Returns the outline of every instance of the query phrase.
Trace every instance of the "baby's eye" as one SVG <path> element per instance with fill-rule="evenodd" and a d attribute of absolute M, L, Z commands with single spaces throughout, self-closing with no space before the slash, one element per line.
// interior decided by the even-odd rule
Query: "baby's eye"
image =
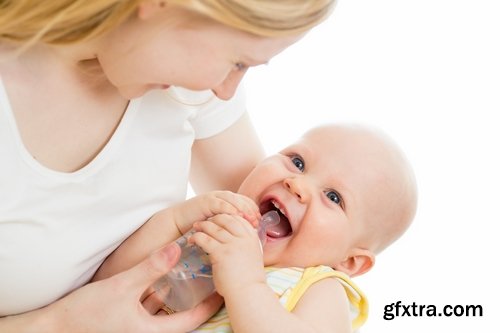
<path fill-rule="evenodd" d="M 301 157 L 299 156 L 291 156 L 291 160 L 294 165 L 302 172 L 303 172 L 305 168 L 305 164 Z"/>
<path fill-rule="evenodd" d="M 335 191 L 331 190 L 325 192 L 326 195 L 329 200 L 341 206 L 342 206 L 342 199 L 340 195 Z"/>

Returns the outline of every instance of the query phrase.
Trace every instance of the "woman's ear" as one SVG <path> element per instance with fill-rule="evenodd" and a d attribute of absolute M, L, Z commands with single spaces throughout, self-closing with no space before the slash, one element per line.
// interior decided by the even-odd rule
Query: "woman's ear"
<path fill-rule="evenodd" d="M 144 0 L 139 3 L 137 10 L 137 14 L 140 19 L 147 19 L 153 16 L 157 13 L 162 9 L 166 7 L 168 1 L 164 0 Z"/>
<path fill-rule="evenodd" d="M 369 271 L 373 266 L 375 262 L 375 256 L 370 250 L 362 249 L 356 248 L 358 249 L 353 250 L 349 256 L 343 261 L 339 264 L 334 267 L 333 268 L 346 274 L 351 277 L 359 276 Z"/>

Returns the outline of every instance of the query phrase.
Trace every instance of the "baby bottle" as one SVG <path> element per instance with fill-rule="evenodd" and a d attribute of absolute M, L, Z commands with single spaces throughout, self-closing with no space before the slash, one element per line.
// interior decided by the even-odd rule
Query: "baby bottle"
<path fill-rule="evenodd" d="M 176 240 L 181 249 L 181 255 L 178 263 L 172 270 L 155 282 L 154 287 L 155 290 L 169 308 L 175 311 L 181 311 L 189 309 L 195 306 L 215 291 L 215 289 L 212 278 L 212 268 L 207 254 L 201 248 L 194 244 L 188 244 L 188 238 L 196 231 L 192 230 L 187 233 Z M 259 225 L 258 234 L 262 246 L 266 238 L 266 228 L 279 223 L 279 214 L 275 211 L 270 211 L 263 215 Z"/>

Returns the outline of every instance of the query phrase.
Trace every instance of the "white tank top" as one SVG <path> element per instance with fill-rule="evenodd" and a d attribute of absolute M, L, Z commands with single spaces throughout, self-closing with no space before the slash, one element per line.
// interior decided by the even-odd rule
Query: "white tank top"
<path fill-rule="evenodd" d="M 187 191 L 191 147 L 194 140 L 215 135 L 233 124 L 244 112 L 244 97 L 240 91 L 231 101 L 220 101 L 209 92 L 191 92 L 184 89 L 172 88 L 167 91 L 153 91 L 141 98 L 131 101 L 117 129 L 105 147 L 90 163 L 78 171 L 70 173 L 57 172 L 41 165 L 32 157 L 23 144 L 3 85 L 0 79 L 0 316 L 20 313 L 47 305 L 87 282 L 105 258 L 128 236 L 139 227 L 155 212 L 173 203 L 184 199 Z"/>

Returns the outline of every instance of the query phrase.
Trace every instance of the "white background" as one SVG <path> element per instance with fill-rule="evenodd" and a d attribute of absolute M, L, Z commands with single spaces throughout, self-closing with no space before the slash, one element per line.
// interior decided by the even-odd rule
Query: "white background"
<path fill-rule="evenodd" d="M 331 18 L 266 65 L 250 70 L 246 79 L 250 114 L 269 154 L 277 151 L 298 138 L 306 129 L 324 122 L 363 122 L 380 127 L 398 141 L 414 166 L 419 186 L 419 210 L 414 224 L 400 240 L 380 255 L 373 270 L 356 280 L 370 297 L 370 317 L 362 332 L 461 332 L 496 331 L 499 325 L 493 318 L 500 316 L 500 286 L 498 233 L 500 221 L 500 132 L 498 119 L 500 111 L 500 0 L 340 0 Z M 437 306 L 474 304 L 483 306 L 483 317 L 400 317 L 390 321 L 383 320 L 384 305 L 396 302 Z"/>

